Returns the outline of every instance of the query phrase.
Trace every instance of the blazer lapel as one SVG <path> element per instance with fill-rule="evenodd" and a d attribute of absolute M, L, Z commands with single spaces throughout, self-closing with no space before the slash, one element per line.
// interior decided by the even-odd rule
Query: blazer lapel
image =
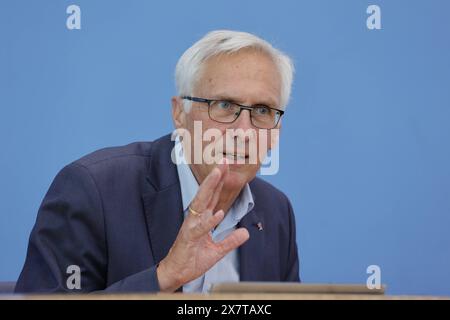
<path fill-rule="evenodd" d="M 264 222 L 262 215 L 258 211 L 256 203 L 255 207 L 242 219 L 238 225 L 238 227 L 245 227 L 248 231 L 251 238 L 239 248 L 240 276 L 240 281 L 259 281 L 263 280 L 264 272 L 263 268 L 264 266 L 264 243 L 265 239 Z"/>
<path fill-rule="evenodd" d="M 149 163 L 148 174 L 145 178 L 142 197 L 145 213 L 147 228 L 154 260 L 155 264 L 159 263 L 167 254 L 170 248 L 173 244 L 183 221 L 183 215 L 181 193 L 176 166 L 171 160 L 171 152 L 174 145 L 169 136 L 165 136 L 160 139 L 153 142 L 151 153 L 151 159 Z"/>

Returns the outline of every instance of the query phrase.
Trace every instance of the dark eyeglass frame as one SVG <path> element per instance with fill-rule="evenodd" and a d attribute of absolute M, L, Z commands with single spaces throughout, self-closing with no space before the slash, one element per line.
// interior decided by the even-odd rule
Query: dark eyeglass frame
<path fill-rule="evenodd" d="M 211 120 L 221 123 L 232 123 L 236 121 L 239 117 L 243 109 L 244 110 L 248 110 L 250 114 L 250 117 L 252 125 L 260 129 L 268 129 L 268 130 L 276 128 L 280 120 L 284 113 L 284 111 L 279 109 L 270 107 L 265 105 L 260 105 L 248 106 L 237 103 L 229 100 L 223 99 L 210 99 L 188 96 L 181 96 L 181 99 L 202 103 L 206 103 L 208 106 L 208 115 Z M 212 102 L 224 101 L 231 103 L 238 106 L 240 108 L 238 113 L 233 121 L 225 121 L 227 122 L 217 120 L 212 118 L 210 114 L 210 109 Z M 252 110 L 258 106 L 262 106 L 269 109 L 279 112 L 279 117 L 277 121 L 273 127 L 269 128 L 262 128 L 257 126 L 253 123 Z"/>

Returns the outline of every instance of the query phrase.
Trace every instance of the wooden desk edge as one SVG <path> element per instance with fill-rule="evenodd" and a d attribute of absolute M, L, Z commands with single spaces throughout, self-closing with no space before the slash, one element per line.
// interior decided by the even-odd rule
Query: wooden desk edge
<path fill-rule="evenodd" d="M 15 295 L 8 295 L 0 296 L 0 300 L 450 300 L 450 297 L 442 296 L 423 296 L 401 295 L 395 295 L 339 294 L 271 294 L 239 293 L 233 294 L 227 293 L 221 294 L 217 293 L 213 294 L 187 294 L 179 293 L 169 294 L 159 293 L 153 294 L 131 293 L 129 294 L 41 294 L 43 295 L 35 294 L 25 295 L 21 294 Z"/>

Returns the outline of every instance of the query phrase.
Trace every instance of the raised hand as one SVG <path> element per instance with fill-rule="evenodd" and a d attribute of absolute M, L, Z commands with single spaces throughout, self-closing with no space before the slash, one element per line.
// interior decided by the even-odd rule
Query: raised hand
<path fill-rule="evenodd" d="M 235 230 L 221 242 L 216 243 L 212 240 L 211 231 L 224 219 L 224 212 L 220 210 L 213 214 L 213 211 L 217 204 L 223 185 L 223 181 L 228 172 L 228 164 L 224 163 L 216 166 L 205 179 L 201 184 L 197 193 L 190 206 L 191 210 L 184 221 L 175 241 L 168 254 L 160 263 L 157 269 L 157 275 L 161 291 L 168 292 L 172 292 L 187 283 L 199 277 L 207 271 L 228 253 L 242 245 L 249 237 L 248 231 L 244 228 L 240 228 Z"/>

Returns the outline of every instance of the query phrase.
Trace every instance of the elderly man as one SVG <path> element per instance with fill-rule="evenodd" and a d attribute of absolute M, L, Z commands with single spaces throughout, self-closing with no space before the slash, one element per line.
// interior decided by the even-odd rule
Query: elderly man
<path fill-rule="evenodd" d="M 289 98 L 294 68 L 289 58 L 265 41 L 249 33 L 229 31 L 215 31 L 207 34 L 184 53 L 176 67 L 177 96 L 172 98 L 172 113 L 177 135 L 163 137 L 155 141 L 99 150 L 68 165 L 57 175 L 42 203 L 35 226 L 31 234 L 26 261 L 16 287 L 16 292 L 91 292 L 95 291 L 118 292 L 207 292 L 212 284 L 222 282 L 253 281 L 299 281 L 299 268 L 293 211 L 287 196 L 255 175 L 261 166 L 261 156 L 251 161 L 250 154 L 253 149 L 264 155 L 274 144 L 267 134 L 279 129 L 281 116 Z M 203 154 L 199 162 L 195 154 L 212 145 L 215 162 L 207 161 Z M 219 133 L 219 138 L 213 141 L 203 138 L 211 129 Z M 195 133 L 197 124 L 201 124 L 201 135 Z M 237 142 L 232 147 L 224 141 Z"/>

